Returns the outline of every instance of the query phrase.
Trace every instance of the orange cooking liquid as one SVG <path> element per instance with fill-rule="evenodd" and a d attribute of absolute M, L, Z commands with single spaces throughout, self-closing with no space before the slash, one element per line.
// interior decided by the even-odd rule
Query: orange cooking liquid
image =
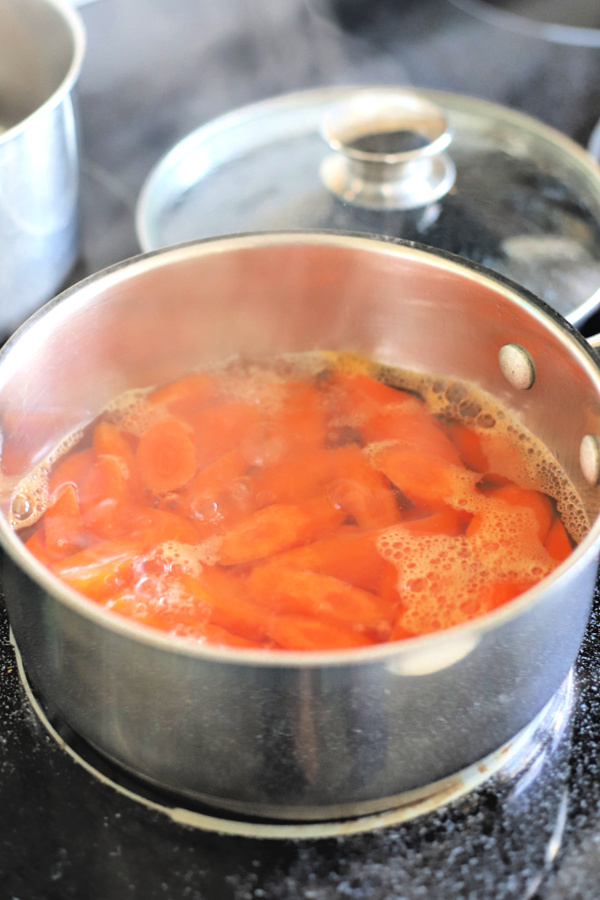
<path fill-rule="evenodd" d="M 117 401 L 85 432 L 81 441 L 56 461 L 42 487 L 44 513 L 20 532 L 29 550 L 65 582 L 108 609 L 162 631 L 221 646 L 308 650 L 351 648 L 408 638 L 444 629 L 494 610 L 541 580 L 565 559 L 586 528 L 585 513 L 555 461 L 496 404 L 463 385 L 375 367 L 363 358 L 323 353 L 191 374 L 151 392 Z M 558 511 L 569 508 L 571 538 Z M 36 479 L 18 489 L 20 501 Z"/>

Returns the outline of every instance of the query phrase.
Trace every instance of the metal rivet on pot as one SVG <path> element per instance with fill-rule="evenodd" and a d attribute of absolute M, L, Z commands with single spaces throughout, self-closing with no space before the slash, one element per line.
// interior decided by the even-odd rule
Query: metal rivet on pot
<path fill-rule="evenodd" d="M 501 370 L 505 377 L 513 387 L 522 390 L 529 390 L 534 384 L 536 375 L 534 362 L 527 350 L 519 344 L 513 343 L 508 343 L 503 345 L 499 352 L 499 362 Z"/>
<path fill-rule="evenodd" d="M 600 482 L 600 438 L 596 435 L 592 434 L 588 434 L 583 437 L 580 447 L 580 463 L 583 475 L 586 480 L 590 485 L 595 486 Z"/>

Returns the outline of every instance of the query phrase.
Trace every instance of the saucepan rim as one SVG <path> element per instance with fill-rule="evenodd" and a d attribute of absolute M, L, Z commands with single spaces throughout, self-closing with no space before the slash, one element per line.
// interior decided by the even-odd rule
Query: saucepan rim
<path fill-rule="evenodd" d="M 600 544 L 600 514 L 592 523 L 588 532 L 569 557 L 539 583 L 498 609 L 466 622 L 431 634 L 351 650 L 303 651 L 214 647 L 183 636 L 169 635 L 111 612 L 62 582 L 28 551 L 0 513 L 0 545 L 18 567 L 50 596 L 76 613 L 121 636 L 166 652 L 229 664 L 285 669 L 296 668 L 310 669 L 401 662 L 420 652 L 435 650 L 458 641 L 475 644 L 487 634 L 516 619 L 544 601 L 545 595 L 569 572 L 584 570 L 591 555 L 598 555 Z M 401 253 L 425 258 L 440 268 L 458 269 L 468 278 L 488 282 L 539 318 L 549 330 L 558 332 L 581 353 L 589 375 L 596 380 L 600 397 L 600 363 L 589 343 L 554 309 L 522 287 L 483 266 L 452 254 L 413 242 L 339 231 L 295 230 L 291 231 L 237 233 L 191 241 L 136 255 L 91 275 L 52 299 L 31 316 L 9 339 L 0 351 L 0 373 L 5 360 L 26 334 L 55 310 L 86 299 L 97 282 L 117 281 L 121 273 L 129 271 L 134 277 L 136 267 L 155 259 L 160 263 L 178 256 L 182 259 L 196 255 L 199 248 L 218 244 L 222 253 L 235 244 L 247 247 L 302 242 L 310 245 L 335 244 L 376 249 L 380 252 Z"/>

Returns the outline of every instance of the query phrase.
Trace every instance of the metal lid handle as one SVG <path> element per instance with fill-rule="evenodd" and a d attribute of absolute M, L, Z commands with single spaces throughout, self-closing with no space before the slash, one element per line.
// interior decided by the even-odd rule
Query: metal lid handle
<path fill-rule="evenodd" d="M 330 191 L 348 203 L 369 208 L 407 210 L 424 206 L 444 196 L 454 184 L 456 173 L 453 162 L 444 152 L 452 137 L 442 110 L 432 103 L 409 91 L 393 88 L 358 90 L 329 110 L 322 121 L 322 135 L 335 153 L 323 161 L 320 172 L 322 181 Z"/>

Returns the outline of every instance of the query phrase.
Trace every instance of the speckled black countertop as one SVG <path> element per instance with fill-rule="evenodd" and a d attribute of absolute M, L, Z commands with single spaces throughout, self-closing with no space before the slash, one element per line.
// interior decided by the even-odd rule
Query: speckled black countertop
<path fill-rule="evenodd" d="M 411 899 L 416 898 L 482 900 L 534 897 L 544 900 L 594 900 L 599 897 L 600 847 L 600 707 L 598 680 L 600 620 L 595 613 L 578 662 L 572 711 L 561 734 L 512 782 L 490 784 L 439 813 L 402 826 L 341 840 L 278 842 L 215 835 L 177 824 L 91 776 L 50 737 L 31 710 L 19 679 L 4 612 L 0 609 L 0 900 L 155 900 L 255 900 Z M 96 0 L 80 10 L 88 32 L 88 50 L 79 85 L 79 122 L 82 157 L 82 254 L 74 279 L 139 252 L 133 223 L 137 195 L 151 167 L 176 141 L 212 117 L 247 103 L 291 90 L 335 84 L 397 83 L 469 93 L 528 112 L 585 144 L 600 114 L 600 50 L 560 46 L 502 32 L 471 18 L 443 0 L 175 0 Z M 583 329 L 589 334 L 600 329 L 594 320 Z"/>

